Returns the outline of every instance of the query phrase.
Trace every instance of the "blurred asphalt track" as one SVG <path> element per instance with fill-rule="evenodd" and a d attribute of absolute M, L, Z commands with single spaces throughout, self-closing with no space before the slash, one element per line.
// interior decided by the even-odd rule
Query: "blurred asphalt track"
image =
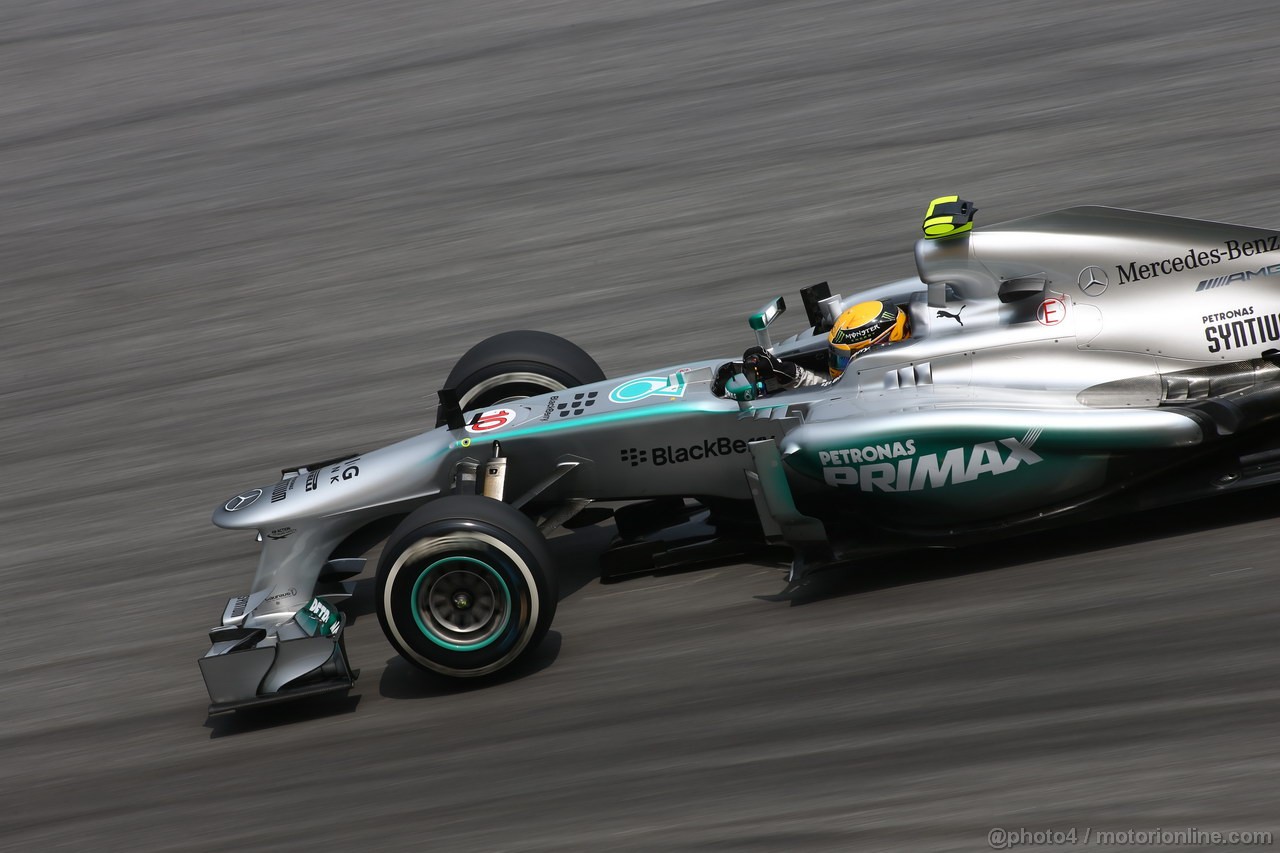
<path fill-rule="evenodd" d="M 527 671 L 481 689 L 432 683 L 398 661 L 380 633 L 365 584 L 349 649 L 363 676 L 350 699 L 210 721 L 196 661 L 227 597 L 247 591 L 257 550 L 252 537 L 211 527 L 213 506 L 287 464 L 389 442 L 431 426 L 435 387 L 468 344 L 493 331 L 531 326 L 566 335 L 594 353 L 611 375 L 676 358 L 735 354 L 751 342 L 744 316 L 770 296 L 828 278 L 841 293 L 914 273 L 910 251 L 926 201 L 949 191 L 977 201 L 986 223 L 1085 202 L 1276 226 L 1280 20 L 1271 2 L 699 2 L 587 0 L 230 0 L 208 4 L 151 0 L 9 0 L 0 7 L 0 454 L 4 600 L 0 692 L 0 847 L 7 850 L 983 850 L 988 829 L 1279 829 L 1280 691 L 1276 492 L 946 556 L 918 555 L 822 582 L 805 603 L 783 603 L 780 568 L 736 565 L 603 587 L 591 577 L 603 527 L 560 542 L 567 594 L 548 642 Z"/>

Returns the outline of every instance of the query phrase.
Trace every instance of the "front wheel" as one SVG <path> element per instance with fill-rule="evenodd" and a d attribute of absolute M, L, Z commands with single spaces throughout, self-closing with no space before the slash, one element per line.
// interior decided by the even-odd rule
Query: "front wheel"
<path fill-rule="evenodd" d="M 459 408 L 464 411 L 482 408 L 605 380 L 604 372 L 588 354 L 572 342 L 549 333 L 525 330 L 498 334 L 476 344 L 461 357 L 448 376 L 444 387 L 454 389 L 458 397 Z M 438 411 L 437 426 L 446 425 L 445 412 Z"/>
<path fill-rule="evenodd" d="M 438 498 L 408 516 L 390 536 L 377 570 L 378 618 L 389 641 L 400 655 L 418 667 L 453 678 L 482 676 L 504 669 L 534 649 L 548 631 L 557 605 L 557 588 L 544 537 L 526 516 L 506 504 L 486 497 L 454 495 Z"/>

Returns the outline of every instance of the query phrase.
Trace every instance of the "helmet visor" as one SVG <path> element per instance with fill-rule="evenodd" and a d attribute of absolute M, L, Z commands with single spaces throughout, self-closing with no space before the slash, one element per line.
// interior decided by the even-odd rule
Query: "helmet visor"
<path fill-rule="evenodd" d="M 852 359 L 855 351 L 846 348 L 835 346 L 829 346 L 829 371 L 833 376 L 837 376 L 843 373 Z"/>

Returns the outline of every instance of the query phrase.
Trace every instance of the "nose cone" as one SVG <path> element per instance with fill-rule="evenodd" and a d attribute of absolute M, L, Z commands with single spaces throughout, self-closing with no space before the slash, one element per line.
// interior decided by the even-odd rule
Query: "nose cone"
<path fill-rule="evenodd" d="M 229 498 L 215 509 L 212 520 L 215 525 L 222 528 L 239 529 L 254 528 L 260 526 L 270 512 L 271 496 L 270 487 L 249 489 Z"/>
<path fill-rule="evenodd" d="M 257 488 L 241 493 L 229 499 L 222 508 L 225 512 L 230 513 L 240 511 L 254 504 L 263 495 L 264 490 L 260 488 Z"/>
<path fill-rule="evenodd" d="M 391 505 L 405 501 L 418 500 L 447 488 L 452 474 L 452 463 L 466 451 L 461 447 L 455 451 L 449 446 L 457 437 L 446 428 L 439 428 L 375 451 L 355 455 L 311 469 L 301 468 L 277 482 L 245 490 L 224 500 L 214 510 L 212 520 L 216 526 L 232 529 L 267 529 L 305 520 L 315 520 L 368 510 L 390 514 L 396 510 Z"/>

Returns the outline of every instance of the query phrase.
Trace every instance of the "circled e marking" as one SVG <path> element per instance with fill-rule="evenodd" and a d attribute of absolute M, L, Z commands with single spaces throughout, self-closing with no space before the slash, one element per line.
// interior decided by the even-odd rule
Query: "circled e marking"
<path fill-rule="evenodd" d="M 1059 324 L 1065 319 L 1067 311 L 1065 303 L 1057 298 L 1048 298 L 1037 308 L 1037 321 L 1046 326 L 1054 326 Z"/>

